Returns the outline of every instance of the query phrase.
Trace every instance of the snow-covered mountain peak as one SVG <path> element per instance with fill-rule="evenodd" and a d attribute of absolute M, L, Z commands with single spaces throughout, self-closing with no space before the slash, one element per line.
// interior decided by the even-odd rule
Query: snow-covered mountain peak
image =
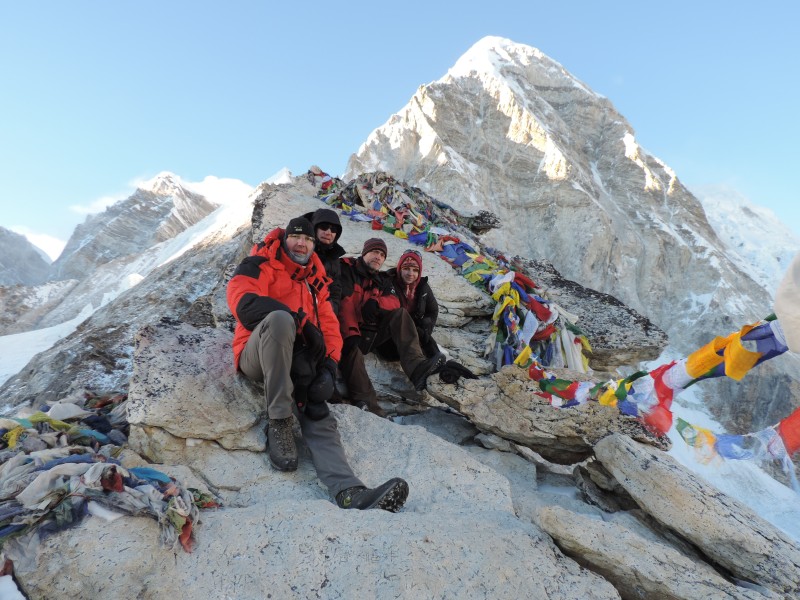
<path fill-rule="evenodd" d="M 717 318 L 720 331 L 726 329 L 723 319 L 748 321 L 741 307 L 758 306 L 757 314 L 769 309 L 770 297 L 748 276 L 749 270 L 724 258 L 724 251 L 699 202 L 687 191 L 672 169 L 637 144 L 633 128 L 606 97 L 594 93 L 566 70 L 537 49 L 496 36 L 480 39 L 440 80 L 420 88 L 408 104 L 374 132 L 351 159 L 344 178 L 371 171 L 387 171 L 400 180 L 408 181 L 459 210 L 486 209 L 499 217 L 502 227 L 485 233 L 481 242 L 502 252 L 547 259 L 567 277 L 616 296 L 667 329 L 673 342 L 689 349 L 698 343 L 699 329 L 683 325 L 673 318 L 677 309 L 688 321 Z"/>
<path fill-rule="evenodd" d="M 277 172 L 266 180 L 265 179 L 265 183 L 274 184 L 286 184 L 291 183 L 293 177 L 291 172 L 286 166 Z"/>
<path fill-rule="evenodd" d="M 501 81 L 513 88 L 521 82 L 532 81 L 545 85 L 574 86 L 594 97 L 601 97 L 567 71 L 562 65 L 534 47 L 514 42 L 510 39 L 494 36 L 487 36 L 478 41 L 462 56 L 439 82 L 445 83 L 454 79 L 469 77 L 478 77 L 491 87 Z"/>
<path fill-rule="evenodd" d="M 181 196 L 189 192 L 203 197 L 211 203 L 217 206 L 227 205 L 251 194 L 254 187 L 240 180 L 231 178 L 222 178 L 215 176 L 206 176 L 202 181 L 196 182 L 186 181 L 176 174 L 166 171 L 162 171 L 151 179 L 137 183 L 137 189 L 152 193 L 158 196 L 169 197 Z"/>
<path fill-rule="evenodd" d="M 109 207 L 104 212 L 92 216 L 76 228 L 61 256 L 53 264 L 52 278 L 61 279 L 71 278 L 81 280 L 98 266 L 126 256 L 136 256 L 154 244 L 170 239 L 201 220 L 220 206 L 220 202 L 209 200 L 205 194 L 195 192 L 177 175 L 164 171 L 149 181 L 141 182 L 133 194 Z"/>
<path fill-rule="evenodd" d="M 162 171 L 151 179 L 137 183 L 137 188 L 144 191 L 148 191 L 160 196 L 172 196 L 186 188 L 181 178 L 173 173 L 166 171 Z"/>
<path fill-rule="evenodd" d="M 547 59 L 546 55 L 534 47 L 518 44 L 509 39 L 495 36 L 487 36 L 477 42 L 448 70 L 447 75 L 454 77 L 467 77 L 476 74 L 484 74 L 500 78 L 503 70 L 510 64 L 518 63 L 526 65 L 535 60 Z"/>

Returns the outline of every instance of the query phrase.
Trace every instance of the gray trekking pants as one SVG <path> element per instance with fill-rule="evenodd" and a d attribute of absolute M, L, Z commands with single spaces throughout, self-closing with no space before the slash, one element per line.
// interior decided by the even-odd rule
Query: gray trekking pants
<path fill-rule="evenodd" d="M 296 334 L 296 326 L 292 315 L 284 311 L 273 311 L 264 318 L 252 332 L 240 356 L 239 368 L 251 380 L 264 383 L 266 407 L 269 419 L 283 419 L 295 414 L 299 420 L 303 437 L 309 449 L 318 476 L 334 498 L 339 492 L 351 487 L 365 485 L 355 475 L 347 461 L 338 431 L 337 422 L 332 414 L 315 421 L 298 412 L 292 395 L 294 387 L 290 375 L 293 347 Z"/>

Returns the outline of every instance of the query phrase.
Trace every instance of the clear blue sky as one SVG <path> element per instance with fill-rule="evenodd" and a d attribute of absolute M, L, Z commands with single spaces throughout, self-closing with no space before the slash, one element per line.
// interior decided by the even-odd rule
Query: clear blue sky
<path fill-rule="evenodd" d="M 640 145 L 669 164 L 687 186 L 727 184 L 758 204 L 771 208 L 800 235 L 800 207 L 794 182 L 800 134 L 797 101 L 800 82 L 800 2 L 676 1 L 664 3 L 597 1 L 441 2 L 272 3 L 251 1 L 3 2 L 0 6 L 0 226 L 24 227 L 65 240 L 85 217 L 69 208 L 131 193 L 130 182 L 168 170 L 191 182 L 209 175 L 240 179 L 254 186 L 286 166 L 298 175 L 314 163 L 333 174 L 342 174 L 349 157 L 372 130 L 405 105 L 418 86 L 440 78 L 470 46 L 485 35 L 498 35 L 539 48 L 599 93 L 607 96 L 634 127 Z"/>

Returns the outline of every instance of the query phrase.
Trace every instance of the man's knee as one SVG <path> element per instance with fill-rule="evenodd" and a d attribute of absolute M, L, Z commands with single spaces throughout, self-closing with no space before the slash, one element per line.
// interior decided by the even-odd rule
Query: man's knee
<path fill-rule="evenodd" d="M 406 337 L 410 335 L 413 328 L 416 339 L 416 327 L 412 317 L 408 311 L 404 308 L 397 308 L 390 312 L 388 319 L 388 328 L 395 339 L 402 335 Z"/>
<path fill-rule="evenodd" d="M 401 307 L 402 308 L 397 308 L 390 311 L 388 316 L 389 320 L 401 320 L 401 321 L 406 319 L 406 317 L 410 318 L 410 315 L 406 309 Z"/>
<path fill-rule="evenodd" d="M 262 336 L 267 335 L 270 337 L 281 340 L 288 340 L 293 343 L 296 333 L 296 324 L 293 316 L 287 312 L 282 310 L 278 310 L 270 313 L 265 317 L 260 326 Z"/>

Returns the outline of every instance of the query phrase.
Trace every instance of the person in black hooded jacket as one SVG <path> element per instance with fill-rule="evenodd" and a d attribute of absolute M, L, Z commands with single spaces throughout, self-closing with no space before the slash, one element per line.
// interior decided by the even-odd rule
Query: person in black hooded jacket
<path fill-rule="evenodd" d="M 319 208 L 314 212 L 303 215 L 313 224 L 316 238 L 315 250 L 332 282 L 329 286 L 329 300 L 336 314 L 338 314 L 342 292 L 340 258 L 345 254 L 345 250 L 337 243 L 342 233 L 342 227 L 338 214 L 333 210 L 326 208 Z"/>

